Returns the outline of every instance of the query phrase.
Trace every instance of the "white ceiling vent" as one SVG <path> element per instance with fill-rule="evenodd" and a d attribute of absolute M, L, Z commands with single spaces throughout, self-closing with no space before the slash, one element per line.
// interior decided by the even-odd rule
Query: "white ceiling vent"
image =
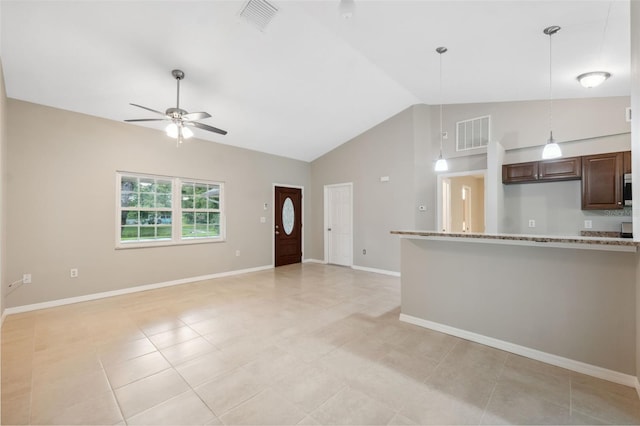
<path fill-rule="evenodd" d="M 260 31 L 264 31 L 266 27 L 272 20 L 278 10 L 278 8 L 265 0 L 248 0 L 240 11 L 240 16 L 245 18 L 249 22 L 256 26 Z"/>

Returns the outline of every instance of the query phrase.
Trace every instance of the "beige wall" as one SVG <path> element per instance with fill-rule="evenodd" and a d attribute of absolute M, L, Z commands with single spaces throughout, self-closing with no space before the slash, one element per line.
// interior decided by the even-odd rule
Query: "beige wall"
<path fill-rule="evenodd" d="M 549 136 L 549 127 L 548 118 L 549 110 L 548 101 L 520 101 L 471 104 L 445 105 L 443 112 L 443 130 L 448 132 L 449 138 L 444 150 L 447 157 L 467 156 L 470 152 L 455 152 L 455 122 L 485 115 L 491 115 L 491 139 L 501 143 L 507 152 L 506 161 L 512 162 L 536 160 L 540 158 L 542 147 Z M 554 137 L 569 154 L 576 155 L 575 142 L 566 142 L 630 132 L 630 124 L 625 119 L 625 108 L 630 106 L 630 97 L 607 97 L 605 98 L 557 99 L 553 104 L 553 129 Z M 611 142 L 607 139 L 598 143 L 596 148 L 589 146 L 584 154 L 616 151 L 602 145 L 613 144 L 617 147 L 620 143 L 629 147 L 629 135 L 618 141 Z M 437 136 L 439 130 L 434 128 L 433 137 Z M 437 115 L 437 108 L 433 107 L 433 115 Z M 476 150 L 479 154 L 487 150 Z"/>
<path fill-rule="evenodd" d="M 483 243 L 475 241 L 436 241 L 404 238 L 402 242 L 402 281 L 401 306 L 402 314 L 467 331 L 630 375 L 635 375 L 635 289 L 637 253 Z"/>
<path fill-rule="evenodd" d="M 192 139 L 179 148 L 160 131 L 9 99 L 7 111 L 8 128 L 8 185 L 7 280 L 12 281 L 30 271 L 34 282 L 21 287 L 6 298 L 6 306 L 11 307 L 83 295 L 261 266 L 272 265 L 272 183 L 305 186 L 305 224 L 310 219 L 310 183 L 308 163 L 200 140 Z M 115 250 L 115 174 L 117 170 L 223 181 L 225 186 L 227 242 L 139 249 Z M 79 278 L 69 278 L 69 268 L 79 268 Z M 305 254 L 311 239 L 305 234 Z M 267 216 L 267 224 L 260 223 L 260 216 Z M 263 210 L 263 203 L 269 203 L 269 210 Z M 235 257 L 235 250 L 240 250 L 241 256 Z"/>
<path fill-rule="evenodd" d="M 311 238 L 313 242 L 311 256 L 316 259 L 324 259 L 324 220 L 323 193 L 325 185 L 353 182 L 354 252 L 353 265 L 399 272 L 399 240 L 390 234 L 391 230 L 415 228 L 417 203 L 422 200 L 432 206 L 432 188 L 426 187 L 415 190 L 416 145 L 428 151 L 428 144 L 415 140 L 414 124 L 427 109 L 417 107 L 411 107 L 315 160 L 311 164 L 312 196 L 313 213 Z M 418 165 L 431 171 L 425 177 L 425 181 L 435 178 L 429 156 L 425 155 Z M 389 176 L 389 182 L 381 182 L 380 177 Z"/>
<path fill-rule="evenodd" d="M 439 112 L 439 106 L 415 105 L 310 163 L 313 187 L 313 206 L 310 258 L 324 259 L 323 185 L 346 182 L 354 182 L 354 265 L 399 272 L 398 243 L 387 234 L 391 229 L 412 229 L 433 230 L 436 226 L 436 175 L 433 168 L 439 149 Z M 492 115 L 492 140 L 497 141 L 506 149 L 506 163 L 539 158 L 544 141 L 548 138 L 548 104 L 545 100 L 475 104 L 445 105 L 443 111 L 443 130 L 449 134 L 444 143 L 444 154 L 449 160 L 450 173 L 487 169 L 486 149 L 455 153 L 455 122 L 485 115 Z M 575 155 L 630 149 L 630 126 L 625 120 L 625 108 L 629 106 L 630 97 L 612 97 L 563 100 L 554 100 L 554 134 L 560 142 L 590 138 L 581 142 L 565 142 L 563 148 L 568 154 Z M 545 215 L 554 217 L 554 199 L 566 200 L 561 207 L 571 209 L 570 215 L 565 210 L 558 220 L 545 227 L 536 227 L 537 232 L 548 230 L 558 234 L 578 234 L 583 222 L 580 205 L 565 205 L 581 195 L 574 188 L 560 185 L 552 188 L 544 203 Z M 528 228 L 520 228 L 520 224 L 532 214 L 541 215 L 534 196 L 515 209 L 512 195 L 516 190 L 505 195 L 507 208 L 500 215 L 499 229 L 503 232 L 530 233 Z M 619 223 L 630 219 L 615 217 L 611 219 L 593 215 L 594 228 L 600 224 L 608 229 L 619 228 Z M 390 176 L 389 183 L 380 183 L 380 176 Z M 426 206 L 426 212 L 417 211 L 420 205 Z M 535 207 L 536 211 L 529 211 L 528 205 Z"/>

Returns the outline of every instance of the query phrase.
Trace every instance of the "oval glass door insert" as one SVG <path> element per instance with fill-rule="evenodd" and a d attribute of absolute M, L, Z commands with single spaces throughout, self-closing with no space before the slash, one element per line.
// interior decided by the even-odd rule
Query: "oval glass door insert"
<path fill-rule="evenodd" d="M 282 221 L 284 230 L 286 235 L 290 235 L 293 229 L 295 217 L 294 206 L 292 201 L 288 196 L 283 203 L 282 212 Z"/>

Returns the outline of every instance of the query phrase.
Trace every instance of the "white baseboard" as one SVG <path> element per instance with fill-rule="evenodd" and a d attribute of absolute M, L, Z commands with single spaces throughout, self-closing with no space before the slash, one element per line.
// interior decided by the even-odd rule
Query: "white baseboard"
<path fill-rule="evenodd" d="M 326 264 L 327 262 L 323 260 L 317 259 L 303 259 L 302 263 L 313 263 Z"/>
<path fill-rule="evenodd" d="M 8 308 L 4 309 L 2 320 L 7 315 L 20 313 L 60 306 L 99 299 L 139 292 L 200 281 L 237 275 L 266 270 L 273 269 L 272 265 L 263 266 L 206 275 L 151 284 L 92 294 L 38 303 Z"/>
<path fill-rule="evenodd" d="M 398 272 L 386 270 L 374 268 L 364 267 L 362 266 L 352 265 L 351 268 L 357 270 L 375 273 L 392 276 L 396 277 L 400 277 L 401 276 L 400 272 Z"/>
<path fill-rule="evenodd" d="M 573 371 L 620 384 L 636 388 L 640 396 L 640 384 L 637 377 L 630 375 L 559 356 L 551 354 L 534 349 L 497 339 L 453 327 L 404 314 L 400 314 L 400 320 L 409 323 L 444 333 L 519 355 Z"/>

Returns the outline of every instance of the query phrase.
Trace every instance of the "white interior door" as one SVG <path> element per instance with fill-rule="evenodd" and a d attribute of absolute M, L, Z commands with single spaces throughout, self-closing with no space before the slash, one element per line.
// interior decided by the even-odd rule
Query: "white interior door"
<path fill-rule="evenodd" d="M 326 208 L 325 213 L 325 257 L 328 263 L 348 266 L 352 265 L 353 242 L 352 229 L 352 184 L 341 184 L 339 185 L 331 185 L 325 186 L 325 204 Z"/>

